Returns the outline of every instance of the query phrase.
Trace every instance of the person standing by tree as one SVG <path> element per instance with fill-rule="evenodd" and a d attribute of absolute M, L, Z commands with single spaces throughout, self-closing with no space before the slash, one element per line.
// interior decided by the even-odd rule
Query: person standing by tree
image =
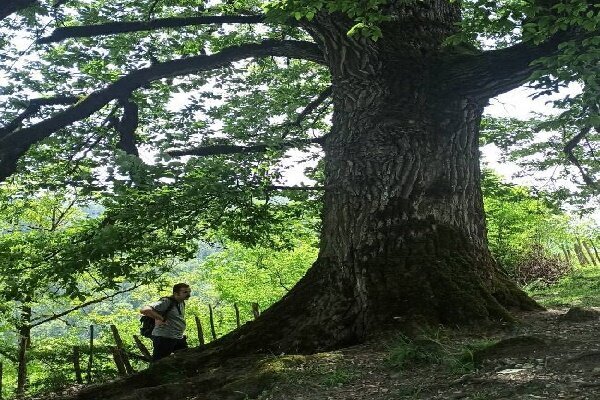
<path fill-rule="evenodd" d="M 158 301 L 142 308 L 140 313 L 155 320 L 155 326 L 152 332 L 153 350 L 152 360 L 157 361 L 179 350 L 188 348 L 186 337 L 184 333 L 186 325 L 185 318 L 185 300 L 189 299 L 191 295 L 191 289 L 189 285 L 185 283 L 178 283 L 173 286 L 173 292 L 172 296 L 162 298 Z"/>

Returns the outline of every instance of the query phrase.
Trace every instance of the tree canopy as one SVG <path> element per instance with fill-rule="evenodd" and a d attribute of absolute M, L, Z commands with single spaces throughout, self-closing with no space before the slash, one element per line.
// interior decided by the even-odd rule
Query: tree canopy
<path fill-rule="evenodd" d="M 351 20 L 347 35 L 386 42 L 382 29 L 397 19 L 395 8 L 410 9 L 414 1 L 276 1 L 199 2 L 195 1 L 154 1 L 146 4 L 124 1 L 102 2 L 78 1 L 17 1 L 3 7 L 2 60 L 4 105 L 0 165 L 4 179 L 19 170 L 37 181 L 86 185 L 96 191 L 124 181 L 140 184 L 156 182 L 162 177 L 176 178 L 193 169 L 206 169 L 209 165 L 238 174 L 238 183 L 263 189 L 277 180 L 286 148 L 318 144 L 327 131 L 330 91 L 328 69 L 323 67 L 324 57 L 310 28 L 324 13 L 339 13 Z M 453 34 L 441 44 L 459 57 L 479 57 L 486 63 L 497 57 L 534 51 L 533 66 L 524 70 L 519 84 L 529 79 L 541 94 L 554 93 L 573 81 L 583 86 L 580 94 L 556 101 L 566 111 L 551 121 L 533 127 L 534 133 L 544 129 L 562 132 L 559 136 L 537 142 L 534 150 L 548 156 L 542 168 L 551 168 L 551 159 L 578 167 L 575 179 L 593 189 L 598 179 L 597 147 L 598 105 L 598 3 L 583 1 L 529 2 L 462 1 L 463 17 Z M 147 163 L 136 157 L 141 149 Z M 512 129 L 501 136 L 511 138 Z M 184 155 L 197 155 L 186 162 Z"/>

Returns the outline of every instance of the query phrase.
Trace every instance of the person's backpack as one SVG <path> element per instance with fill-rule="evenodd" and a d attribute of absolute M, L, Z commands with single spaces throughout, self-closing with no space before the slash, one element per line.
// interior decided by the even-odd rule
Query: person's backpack
<path fill-rule="evenodd" d="M 145 337 L 152 338 L 152 332 L 155 326 L 155 319 L 145 315 L 140 318 L 141 327 L 140 325 L 140 334 Z M 164 312 L 160 312 L 158 313 L 166 319 L 166 317 L 172 308 L 176 305 L 176 301 L 169 297 L 164 297 L 169 300 L 169 304 L 167 308 Z"/>

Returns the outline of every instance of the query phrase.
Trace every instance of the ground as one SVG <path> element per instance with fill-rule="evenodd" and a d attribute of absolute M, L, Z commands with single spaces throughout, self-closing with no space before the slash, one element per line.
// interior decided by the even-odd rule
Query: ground
<path fill-rule="evenodd" d="M 131 384 L 135 379 L 116 381 L 96 388 L 72 387 L 65 394 L 44 395 L 43 399 L 166 400 L 317 400 L 486 399 L 600 399 L 600 267 L 575 270 L 556 285 L 527 288 L 528 293 L 547 307 L 546 311 L 515 313 L 518 323 L 482 328 L 458 329 L 435 327 L 415 331 L 410 338 L 395 332 L 389 332 L 366 343 L 337 351 L 310 355 L 256 355 L 204 366 L 184 382 L 177 382 L 169 376 L 153 375 L 152 387 L 136 389 Z M 196 355 L 183 352 L 174 356 L 171 364 L 180 365 L 195 359 Z"/>
<path fill-rule="evenodd" d="M 143 389 L 122 391 L 116 396 L 107 395 L 104 399 L 183 400 L 367 400 L 440 399 L 600 399 L 600 308 L 555 308 L 544 311 L 515 314 L 520 323 L 479 330 L 469 329 L 428 328 L 411 338 L 391 333 L 364 344 L 332 352 L 309 355 L 286 355 L 254 356 L 230 360 L 203 370 L 183 383 L 166 379 L 164 384 Z M 72 387 L 71 396 L 46 396 L 43 398 L 74 399 L 98 398 L 96 395 Z M 185 362 L 185 353 L 175 356 Z"/>
<path fill-rule="evenodd" d="M 288 367 L 286 376 L 257 398 L 263 400 L 309 400 L 316 399 L 339 400 L 446 399 L 600 399 L 600 337 L 598 333 L 600 312 L 594 310 L 587 316 L 566 317 L 568 309 L 562 308 L 539 312 L 519 314 L 520 324 L 502 329 L 473 332 L 442 329 L 424 332 L 421 339 L 411 341 L 401 338 L 381 340 L 331 353 L 316 355 L 295 366 Z M 399 354 L 405 355 L 406 363 L 399 367 Z"/>

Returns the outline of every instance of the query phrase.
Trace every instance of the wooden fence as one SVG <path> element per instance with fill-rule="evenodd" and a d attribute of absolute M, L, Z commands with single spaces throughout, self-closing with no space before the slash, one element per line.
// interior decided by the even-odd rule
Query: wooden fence
<path fill-rule="evenodd" d="M 135 372 L 130 360 L 134 359 L 151 363 L 152 357 L 151 353 L 142 340 L 138 335 L 133 335 L 133 342 L 140 353 L 138 354 L 127 350 L 124 342 L 116 325 L 112 324 L 110 328 L 113 337 L 114 345 L 107 347 L 96 348 L 94 342 L 94 325 L 89 325 L 89 343 L 87 349 L 82 349 L 81 346 L 73 346 L 72 351 L 72 360 L 75 382 L 78 384 L 84 384 L 84 373 L 88 384 L 93 382 L 94 355 L 99 352 L 104 353 L 109 352 L 112 356 L 118 375 L 125 376 Z M 20 353 L 17 360 L 20 386 L 17 389 L 17 396 L 23 396 L 25 392 L 25 387 L 27 368 L 26 350 L 28 346 L 20 345 Z M 200 319 L 198 315 L 194 315 L 194 319 L 198 338 L 198 342 L 200 346 L 205 344 L 204 330 Z M 214 317 L 214 308 L 209 303 L 208 308 L 210 331 L 213 340 L 217 339 Z M 240 311 L 239 306 L 235 303 L 234 306 L 236 328 L 241 326 Z M 260 315 L 259 303 L 251 303 L 252 313 L 255 319 Z M 82 354 L 85 350 L 89 350 L 86 368 L 83 372 L 81 360 Z M 0 361 L 0 400 L 2 400 L 2 389 L 3 365 Z"/>

